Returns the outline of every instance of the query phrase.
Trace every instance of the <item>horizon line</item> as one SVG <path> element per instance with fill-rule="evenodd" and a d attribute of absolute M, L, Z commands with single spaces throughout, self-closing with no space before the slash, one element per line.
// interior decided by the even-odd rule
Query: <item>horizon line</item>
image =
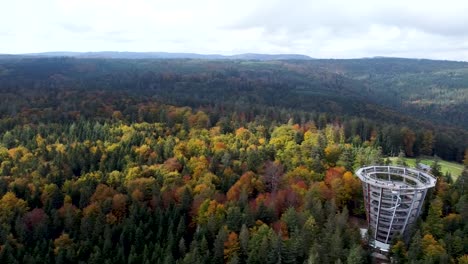
<path fill-rule="evenodd" d="M 462 60 L 442 59 L 418 57 L 410 57 L 388 56 L 377 55 L 373 56 L 359 57 L 313 57 L 309 55 L 305 54 L 297 53 L 263 53 L 251 52 L 230 54 L 224 53 L 208 53 L 186 52 L 153 51 L 127 51 L 129 50 L 121 51 L 112 50 L 90 51 L 49 51 L 33 52 L 11 53 L 0 53 L 0 56 L 34 56 L 53 57 L 75 57 L 73 56 L 61 56 L 59 55 L 53 56 L 53 53 L 87 54 L 111 53 L 115 53 L 154 54 L 167 54 L 169 55 L 174 54 L 186 55 L 209 56 L 215 56 L 226 57 L 226 58 L 244 55 L 253 55 L 276 56 L 297 56 L 308 57 L 303 59 L 301 60 L 343 60 L 366 59 L 398 59 L 421 60 L 439 61 L 462 62 L 468 62 L 468 61 Z M 171 59 L 169 58 L 158 58 L 161 59 Z M 98 58 L 106 58 L 104 57 L 95 57 Z M 151 57 L 146 59 L 152 59 Z M 178 57 L 173 59 L 179 59 Z M 182 59 L 183 57 L 179 58 Z"/>

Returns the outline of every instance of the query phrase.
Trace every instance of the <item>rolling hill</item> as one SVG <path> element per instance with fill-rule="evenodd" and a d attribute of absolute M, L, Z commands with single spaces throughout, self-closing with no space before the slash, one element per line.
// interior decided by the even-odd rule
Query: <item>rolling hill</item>
<path fill-rule="evenodd" d="M 119 59 L 52 57 L 14 57 L 0 60 L 0 83 L 3 94 L 0 109 L 2 115 L 15 114 L 31 102 L 40 101 L 35 107 L 57 109 L 61 106 L 51 102 L 38 99 L 42 94 L 66 89 L 130 94 L 142 100 L 154 100 L 165 103 L 196 108 L 208 108 L 214 111 L 232 111 L 245 113 L 252 120 L 256 115 L 270 111 L 283 111 L 285 115 L 294 116 L 299 119 L 302 113 L 314 114 L 318 126 L 327 120 L 335 120 L 339 123 L 346 123 L 349 128 L 348 135 L 358 133 L 362 140 L 369 140 L 376 127 L 408 127 L 417 134 L 414 149 L 418 150 L 419 139 L 425 130 L 435 134 L 434 146 L 445 159 L 461 161 L 468 142 L 468 118 L 466 114 L 468 93 L 468 63 L 460 62 L 383 58 L 348 60 L 255 60 L 157 59 Z M 399 131 L 394 136 L 378 135 L 385 153 L 396 154 L 401 147 L 391 142 L 403 142 L 396 135 Z M 82 109 L 70 98 L 63 98 L 62 104 L 70 111 Z"/>

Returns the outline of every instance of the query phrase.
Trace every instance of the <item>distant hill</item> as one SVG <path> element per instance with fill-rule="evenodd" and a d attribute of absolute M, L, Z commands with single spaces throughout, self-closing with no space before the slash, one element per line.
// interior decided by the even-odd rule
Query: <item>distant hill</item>
<path fill-rule="evenodd" d="M 294 59 L 286 60 L 288 55 L 272 55 L 250 54 L 231 56 L 227 60 L 216 57 L 209 59 L 186 59 L 187 54 L 162 53 L 167 59 L 130 59 L 134 54 L 146 58 L 141 53 L 84 53 L 77 57 L 71 53 L 59 52 L 46 55 L 8 56 L 0 60 L 0 114 L 13 114 L 23 111 L 30 100 L 37 100 L 36 108 L 54 109 L 58 107 L 38 98 L 54 89 L 90 90 L 102 92 L 125 92 L 134 96 L 174 105 L 215 109 L 221 113 L 227 109 L 254 118 L 260 112 L 270 111 L 267 116 L 274 117 L 278 111 L 297 116 L 294 118 L 300 121 L 302 113 L 327 114 L 315 120 L 319 127 L 327 120 L 348 120 L 352 118 L 371 120 L 376 123 L 361 124 L 357 120 L 351 127 L 351 131 L 362 131 L 362 140 L 367 140 L 374 131 L 373 127 L 384 126 L 392 136 L 376 135 L 385 154 L 393 155 L 401 150 L 388 138 L 394 138 L 404 126 L 410 127 L 418 138 L 415 146 L 422 145 L 424 132 L 430 131 L 435 135 L 434 152 L 444 159 L 461 161 L 468 141 L 468 62 L 461 62 L 392 58 L 382 58 L 335 60 L 314 59 L 302 60 Z M 111 59 L 98 57 L 114 54 L 128 57 Z M 59 100 L 67 109 L 73 102 Z M 196 55 L 201 56 L 221 56 L 217 55 Z M 155 56 L 159 53 L 149 53 Z"/>
<path fill-rule="evenodd" d="M 312 60 L 305 63 L 299 62 L 306 72 L 319 68 L 327 72 L 332 72 L 355 81 L 367 92 L 366 96 L 378 105 L 384 105 L 407 113 L 419 118 L 427 117 L 436 123 L 450 123 L 461 127 L 468 128 L 468 117 L 466 113 L 468 108 L 468 62 L 431 60 L 425 59 L 383 58 L 373 58 L 369 59 L 329 60 Z"/>
<path fill-rule="evenodd" d="M 101 58 L 124 59 L 197 59 L 220 60 L 258 60 L 262 61 L 275 60 L 311 60 L 312 58 L 308 56 L 299 54 L 261 54 L 251 53 L 232 55 L 208 54 L 186 53 L 155 52 L 117 52 L 113 51 L 91 52 L 68 52 L 52 52 L 36 53 L 20 54 L 15 56 L 24 57 L 64 57 L 87 58 Z M 9 55 L 5 54 L 0 56 L 10 57 L 16 55 Z"/>
<path fill-rule="evenodd" d="M 229 59 L 233 59 L 252 60 L 311 60 L 312 58 L 308 56 L 304 55 L 296 54 L 263 54 L 249 53 L 245 53 L 247 54 L 242 54 L 230 56 L 228 56 Z"/>

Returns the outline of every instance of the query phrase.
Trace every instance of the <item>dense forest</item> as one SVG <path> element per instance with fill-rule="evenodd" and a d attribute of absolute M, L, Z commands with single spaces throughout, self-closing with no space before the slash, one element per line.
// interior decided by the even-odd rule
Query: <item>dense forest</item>
<path fill-rule="evenodd" d="M 468 63 L 407 60 L 398 59 L 281 61 L 140 60 L 8 57 L 0 61 L 0 263 L 371 263 L 370 251 L 359 230 L 365 217 L 360 180 L 352 173 L 357 167 L 373 164 L 389 164 L 388 156 L 433 156 L 464 163 L 466 168 L 461 175 L 443 175 L 436 161 L 431 168 L 438 180 L 436 188 L 428 195 L 421 219 L 408 235 L 392 241 L 391 256 L 396 263 L 468 263 L 468 132 L 467 101 Z"/>
<path fill-rule="evenodd" d="M 210 124 L 214 125 L 220 121 L 224 124 L 236 115 L 244 122 L 258 121 L 262 117 L 268 122 L 286 122 L 290 117 L 299 124 L 310 120 L 321 130 L 329 123 L 343 126 L 346 138 L 362 142 L 375 138 L 385 155 L 396 156 L 402 148 L 407 156 L 436 155 L 446 160 L 461 162 L 468 143 L 468 114 L 468 63 L 423 60 L 391 59 L 284 61 L 207 60 L 144 60 L 53 58 L 18 58 L 0 60 L 0 83 L 2 90 L 0 101 L 0 115 L 10 118 L 0 120 L 0 133 L 22 121 L 18 116 L 32 116 L 33 122 L 43 122 L 85 119 L 104 122 L 116 111 L 123 113 L 126 122 L 138 122 L 137 110 L 139 102 L 152 102 L 203 110 L 210 115 Z M 143 120 L 148 122 L 163 121 L 149 110 Z M 113 104 L 108 96 L 101 98 L 104 92 L 120 101 Z M 50 115 L 56 111 L 62 115 Z"/>

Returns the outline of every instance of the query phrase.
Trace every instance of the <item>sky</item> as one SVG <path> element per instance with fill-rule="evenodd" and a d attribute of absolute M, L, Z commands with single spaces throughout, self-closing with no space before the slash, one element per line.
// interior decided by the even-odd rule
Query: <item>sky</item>
<path fill-rule="evenodd" d="M 286 53 L 303 54 L 316 58 L 355 58 L 379 56 L 457 60 L 468 61 L 468 1 L 462 0 L 403 0 L 241 0 L 39 0 L 0 0 L 0 53 L 12 54 L 54 51 L 71 51 L 86 52 L 90 51 L 179 52 L 189 52 L 207 54 L 224 54 L 255 53 L 282 54 Z"/>

